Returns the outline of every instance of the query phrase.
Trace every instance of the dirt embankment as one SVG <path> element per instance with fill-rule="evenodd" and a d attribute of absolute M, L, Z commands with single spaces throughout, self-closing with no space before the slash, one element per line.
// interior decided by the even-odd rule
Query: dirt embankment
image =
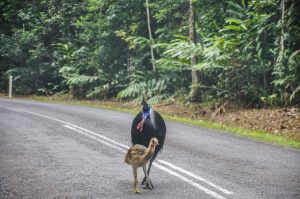
<path fill-rule="evenodd" d="M 157 107 L 161 112 L 176 116 L 182 116 L 191 118 L 196 119 L 200 119 L 212 121 L 230 125 L 243 128 L 258 130 L 262 130 L 278 135 L 282 135 L 290 138 L 294 140 L 300 141 L 300 108 L 294 107 L 285 108 L 255 109 L 225 109 L 224 107 L 216 108 L 200 108 L 181 106 L 176 105 L 172 104 L 173 105 L 161 106 Z"/>

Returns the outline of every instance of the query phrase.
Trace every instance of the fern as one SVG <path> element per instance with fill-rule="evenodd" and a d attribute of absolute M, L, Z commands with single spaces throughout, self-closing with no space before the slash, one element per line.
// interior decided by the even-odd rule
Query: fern
<path fill-rule="evenodd" d="M 108 90 L 109 90 L 109 88 L 107 84 L 104 84 L 106 85 L 96 87 L 85 96 L 89 99 L 101 98 L 100 99 L 106 98 Z"/>
<path fill-rule="evenodd" d="M 70 85 L 75 85 L 82 86 L 95 83 L 99 80 L 100 80 L 100 77 L 99 76 L 95 76 L 79 75 L 73 75 L 68 79 L 67 83 Z"/>
<path fill-rule="evenodd" d="M 167 73 L 166 74 L 162 73 L 158 74 L 159 73 L 150 73 L 144 72 L 144 76 L 140 76 L 135 74 L 129 76 L 129 78 L 137 77 L 136 78 L 138 79 L 132 79 L 131 83 L 124 89 L 120 91 L 117 95 L 117 98 L 122 99 L 129 99 L 138 100 L 141 96 L 145 95 L 148 96 L 148 101 L 153 104 L 157 103 L 173 95 L 175 91 L 176 82 L 179 83 L 179 82 L 176 75 Z M 141 72 L 137 72 L 138 75 Z"/>

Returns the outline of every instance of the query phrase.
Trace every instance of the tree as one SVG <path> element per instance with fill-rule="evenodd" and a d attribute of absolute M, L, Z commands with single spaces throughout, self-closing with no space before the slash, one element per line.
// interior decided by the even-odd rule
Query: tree
<path fill-rule="evenodd" d="M 300 36 L 300 2 L 295 0 L 270 0 L 266 1 L 250 0 L 230 0 L 226 1 L 212 0 L 167 0 L 120 0 L 116 1 L 94 0 L 60 0 L 36 0 L 25 3 L 19 0 L 5 1 L 0 3 L 0 85 L 1 91 L 5 90 L 8 74 L 14 74 L 17 92 L 25 94 L 37 93 L 45 95 L 70 91 L 74 97 L 99 99 L 117 97 L 124 99 L 133 99 L 142 94 L 148 94 L 152 102 L 175 97 L 194 102 L 220 103 L 225 101 L 236 102 L 245 106 L 278 105 L 292 105 L 300 103 L 300 66 Z"/>
<path fill-rule="evenodd" d="M 191 101 L 195 102 L 201 100 L 200 85 L 200 81 L 197 69 L 196 70 L 197 58 L 195 54 L 191 56 L 191 72 L 192 76 L 191 93 Z M 190 0 L 189 15 L 189 37 L 192 43 L 195 44 L 196 44 L 196 40 L 195 21 L 195 10 L 193 4 L 193 0 Z"/>
<path fill-rule="evenodd" d="M 149 34 L 150 44 L 151 60 L 153 68 L 153 71 L 155 71 L 155 60 L 153 48 L 153 41 L 151 27 L 150 17 L 149 6 L 148 0 L 146 0 L 146 5 L 147 17 L 147 21 Z"/>

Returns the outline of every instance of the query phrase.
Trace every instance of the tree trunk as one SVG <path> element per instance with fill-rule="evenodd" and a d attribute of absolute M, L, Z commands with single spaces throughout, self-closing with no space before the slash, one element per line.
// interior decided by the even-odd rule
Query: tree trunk
<path fill-rule="evenodd" d="M 200 85 L 200 80 L 198 72 L 195 66 L 197 64 L 197 60 L 196 55 L 193 55 L 191 58 L 191 71 L 192 77 L 191 94 L 191 101 L 195 102 L 201 100 Z M 192 0 L 190 0 L 189 15 L 189 35 L 191 42 L 196 43 L 196 39 L 195 22 L 195 13 L 194 8 L 192 2 Z"/>
<path fill-rule="evenodd" d="M 154 72 L 155 70 L 155 59 L 153 49 L 153 41 L 151 27 L 150 19 L 150 15 L 148 3 L 148 0 L 146 0 L 146 5 L 147 17 L 148 29 L 149 33 L 150 45 L 151 59 L 153 70 Z"/>
<path fill-rule="evenodd" d="M 285 5 L 285 0 L 282 0 L 281 3 L 281 10 L 282 14 L 281 19 L 281 31 L 280 44 L 280 48 L 276 62 L 276 66 L 277 65 L 283 69 L 284 53 L 285 49 L 284 38 L 284 21 Z"/>
<path fill-rule="evenodd" d="M 277 79 L 283 79 L 285 75 L 286 77 L 286 72 L 287 68 L 285 62 L 284 64 L 284 59 L 285 45 L 284 40 L 285 16 L 285 6 L 286 0 L 281 0 L 280 8 L 281 10 L 281 27 L 280 44 L 279 49 L 278 56 L 276 59 L 274 70 L 275 71 L 277 72 Z M 281 86 L 283 85 L 279 86 L 282 103 L 283 101 L 286 106 L 288 102 L 287 94 L 286 96 L 285 93 L 283 90 L 287 89 Z"/>
<path fill-rule="evenodd" d="M 285 21 L 284 21 L 285 5 L 285 0 L 282 0 L 282 6 L 281 4 L 282 11 L 282 15 L 281 22 L 282 20 L 281 24 L 282 22 L 281 35 L 281 40 L 280 44 L 281 48 L 281 58 L 283 62 L 284 50 L 285 50 L 284 37 L 284 25 Z"/>
<path fill-rule="evenodd" d="M 129 74 L 131 71 L 131 54 L 129 46 L 128 45 L 127 54 L 127 70 Z"/>

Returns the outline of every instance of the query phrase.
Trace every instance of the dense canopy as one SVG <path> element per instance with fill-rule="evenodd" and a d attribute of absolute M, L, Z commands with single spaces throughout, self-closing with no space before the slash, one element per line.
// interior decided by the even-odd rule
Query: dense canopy
<path fill-rule="evenodd" d="M 151 0 L 35 0 L 28 1 L 15 0 L 2 0 L 0 4 L 0 91 L 7 92 L 8 75 L 14 75 L 14 93 L 22 94 L 52 95 L 56 93 L 69 93 L 75 98 L 108 99 L 106 98 L 134 99 L 146 94 L 152 103 L 167 99 L 176 99 L 199 102 L 226 101 L 240 103 L 246 106 L 258 106 L 291 105 L 300 103 L 300 3 L 296 0 Z"/>

